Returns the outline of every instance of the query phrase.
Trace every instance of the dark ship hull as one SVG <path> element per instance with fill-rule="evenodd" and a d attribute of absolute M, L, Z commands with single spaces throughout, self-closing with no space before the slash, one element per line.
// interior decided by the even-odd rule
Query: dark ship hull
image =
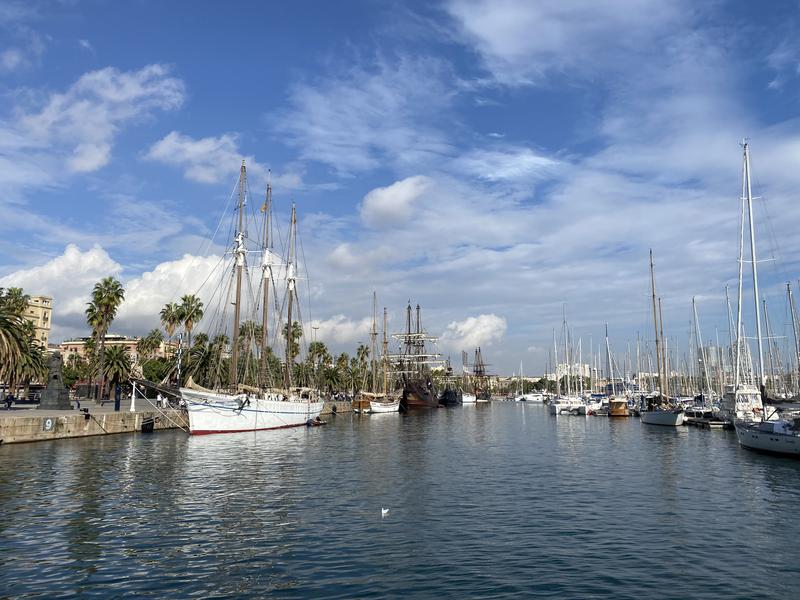
<path fill-rule="evenodd" d="M 479 401 L 490 401 L 491 399 L 491 395 L 490 391 L 486 390 L 476 390 L 476 399 Z"/>
<path fill-rule="evenodd" d="M 419 409 L 438 408 L 438 400 L 432 382 L 428 379 L 416 379 L 410 380 L 405 383 L 400 405 L 400 410 L 405 412 L 410 410 Z"/>
<path fill-rule="evenodd" d="M 461 391 L 456 389 L 446 388 L 439 396 L 438 401 L 440 405 L 447 406 L 456 406 L 462 404 L 462 395 Z"/>

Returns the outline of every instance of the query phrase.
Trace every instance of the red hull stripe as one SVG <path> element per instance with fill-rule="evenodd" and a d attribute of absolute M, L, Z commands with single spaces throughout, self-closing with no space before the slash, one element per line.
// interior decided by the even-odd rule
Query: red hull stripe
<path fill-rule="evenodd" d="M 306 426 L 306 423 L 298 423 L 300 424 L 284 425 L 273 427 L 250 429 L 222 430 L 198 430 L 190 431 L 190 435 L 206 435 L 210 434 L 233 433 L 257 431 L 280 429 Z"/>

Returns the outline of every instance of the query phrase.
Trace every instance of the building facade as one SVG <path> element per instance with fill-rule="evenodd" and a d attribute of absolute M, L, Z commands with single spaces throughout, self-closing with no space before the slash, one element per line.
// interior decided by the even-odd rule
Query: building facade
<path fill-rule="evenodd" d="M 30 296 L 27 308 L 24 313 L 24 317 L 34 325 L 35 331 L 35 339 L 45 350 L 48 346 L 51 328 L 53 299 L 48 296 Z"/>
<path fill-rule="evenodd" d="M 93 337 L 82 337 L 63 341 L 57 348 L 66 361 L 72 354 L 84 360 L 88 356 L 87 343 L 91 341 Z M 138 346 L 141 337 L 130 337 L 117 334 L 107 334 L 105 338 L 105 345 L 106 349 L 116 346 L 122 346 L 126 348 L 130 354 L 131 360 L 135 363 L 139 361 Z M 174 342 L 168 342 L 162 341 L 155 353 L 156 357 L 166 357 L 171 355 L 177 350 L 177 344 Z"/>

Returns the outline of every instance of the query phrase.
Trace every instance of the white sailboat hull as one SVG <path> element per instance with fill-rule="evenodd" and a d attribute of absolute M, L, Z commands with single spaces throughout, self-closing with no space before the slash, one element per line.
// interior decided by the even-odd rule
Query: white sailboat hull
<path fill-rule="evenodd" d="M 683 411 L 665 410 L 653 410 L 649 411 L 642 411 L 640 414 L 641 422 L 651 425 L 677 427 L 683 425 L 685 416 Z"/>
<path fill-rule="evenodd" d="M 573 397 L 558 397 L 553 399 L 549 405 L 549 413 L 554 416 L 557 416 L 563 414 L 570 414 L 574 415 L 585 414 L 585 405 L 579 398 Z"/>
<path fill-rule="evenodd" d="M 736 422 L 735 426 L 739 444 L 746 448 L 759 451 L 800 457 L 800 433 L 789 428 L 783 428 L 781 422 L 768 422 L 757 424 Z"/>
<path fill-rule="evenodd" d="M 189 421 L 189 432 L 193 435 L 255 431 L 301 426 L 320 415 L 324 405 L 323 401 L 312 401 L 293 398 L 286 400 L 281 400 L 276 397 L 258 398 L 243 394 L 233 395 L 213 393 L 181 388 L 181 395 L 187 406 Z"/>
<path fill-rule="evenodd" d="M 472 403 L 476 403 L 477 399 L 475 395 L 467 393 L 463 393 L 462 396 L 462 403 L 465 404 Z"/>
<path fill-rule="evenodd" d="M 370 401 L 370 412 L 375 413 L 386 413 L 399 412 L 400 402 L 399 398 L 395 400 L 390 402 L 382 402 Z"/>

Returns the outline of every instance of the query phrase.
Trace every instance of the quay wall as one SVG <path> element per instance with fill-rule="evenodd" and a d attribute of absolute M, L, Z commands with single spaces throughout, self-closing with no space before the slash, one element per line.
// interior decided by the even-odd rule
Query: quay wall
<path fill-rule="evenodd" d="M 58 414 L 49 414 L 43 411 L 42 415 L 33 415 L 27 411 L 25 416 L 6 416 L 0 419 L 0 443 L 5 444 L 113 434 L 137 432 L 141 430 L 143 421 L 150 419 L 154 421 L 154 430 L 175 429 L 181 427 L 189 428 L 186 416 L 182 411 L 169 409 L 160 412 L 155 410 L 90 413 L 86 416 L 83 412 L 74 412 Z"/>
<path fill-rule="evenodd" d="M 321 415 L 331 415 L 333 412 L 333 407 L 336 406 L 336 414 L 348 413 L 352 412 L 352 403 L 348 401 L 344 401 L 340 400 L 336 401 L 332 400 L 325 400 L 324 405 Z"/>

